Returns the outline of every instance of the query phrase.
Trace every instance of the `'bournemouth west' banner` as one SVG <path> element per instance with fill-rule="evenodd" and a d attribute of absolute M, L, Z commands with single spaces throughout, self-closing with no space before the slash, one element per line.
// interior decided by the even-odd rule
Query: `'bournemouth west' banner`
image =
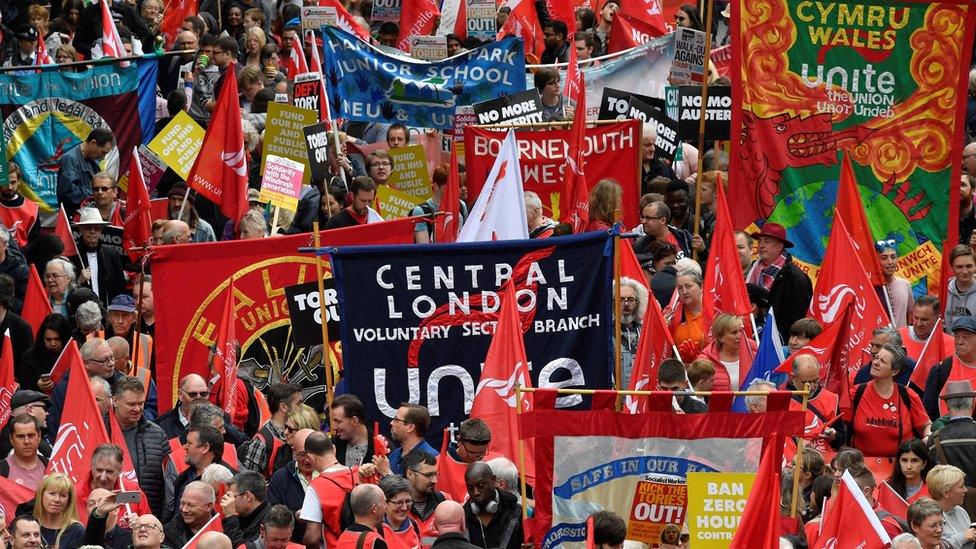
<path fill-rule="evenodd" d="M 728 394 L 714 395 L 707 414 L 676 414 L 671 410 L 672 394 L 662 393 L 649 397 L 652 411 L 636 415 L 598 408 L 597 401 L 612 407 L 616 400 L 612 391 L 593 397 L 594 409 L 583 411 L 556 410 L 552 405 L 556 398 L 555 391 L 537 391 L 534 395 L 533 410 L 521 416 L 522 438 L 534 438 L 536 471 L 535 512 L 530 528 L 536 545 L 546 549 L 561 547 L 584 548 L 586 518 L 593 512 L 603 509 L 614 511 L 627 522 L 627 538 L 654 546 L 659 543 L 661 530 L 668 524 L 682 525 L 685 521 L 688 499 L 686 474 L 694 472 L 755 472 L 758 468 L 763 441 L 777 437 L 801 435 L 803 428 L 803 412 L 788 410 L 790 393 L 778 392 L 767 397 L 767 411 L 759 414 L 742 414 L 728 411 L 733 398 Z"/>
<path fill-rule="evenodd" d="M 382 52 L 354 36 L 334 27 L 324 26 L 322 30 L 324 43 L 324 69 L 332 115 L 354 121 L 385 123 L 399 122 L 407 125 L 443 129 L 451 128 L 456 107 L 470 105 L 504 95 L 526 90 L 524 53 L 521 42 L 513 37 L 497 41 L 445 60 L 434 62 L 419 61 Z"/>
<path fill-rule="evenodd" d="M 218 327 L 230 280 L 234 279 L 236 331 L 241 347 L 239 354 L 239 375 L 259 388 L 285 380 L 301 384 L 305 389 L 305 401 L 321 410 L 324 399 L 324 376 L 321 369 L 321 346 L 298 348 L 293 343 L 285 288 L 306 282 L 314 282 L 316 275 L 314 255 L 297 253 L 299 247 L 311 245 L 311 233 L 285 237 L 165 246 L 153 249 L 152 264 L 154 278 L 153 291 L 156 313 L 157 382 L 160 412 L 170 409 L 175 401 L 179 379 L 191 372 L 209 379 L 208 358 L 218 332 Z M 322 245 L 401 244 L 413 241 L 414 222 L 411 218 L 322 232 Z M 332 318 L 338 318 L 334 290 L 326 290 L 326 304 Z M 338 354 L 336 341 L 332 341 L 333 354 Z"/>
<path fill-rule="evenodd" d="M 623 187 L 623 204 L 637 204 L 640 197 L 640 129 L 637 121 L 629 120 L 613 124 L 601 125 L 586 129 L 585 166 L 588 187 L 592 188 L 603 178 L 612 178 Z M 544 215 L 558 220 L 559 193 L 564 183 L 565 155 L 571 128 L 544 131 L 516 130 L 516 138 L 520 153 L 524 190 L 535 192 L 541 197 Z M 468 126 L 465 130 L 465 162 L 469 194 L 478 197 L 506 133 Z M 637 208 L 624 208 L 623 219 L 627 227 L 637 226 Z"/>
<path fill-rule="evenodd" d="M 24 74 L 19 71 L 0 74 L 0 111 L 3 115 L 3 131 L 7 149 L 7 159 L 17 163 L 23 171 L 26 184 L 21 184 L 20 193 L 37 202 L 45 212 L 57 209 L 56 183 L 61 158 L 66 152 L 86 139 L 90 131 L 97 128 L 110 128 L 115 136 L 117 145 L 102 165 L 114 174 L 120 166 L 128 166 L 128 158 L 135 146 L 147 142 L 153 137 L 156 103 L 157 59 L 153 58 L 123 67 L 115 63 L 102 65 L 80 72 L 49 70 Z"/>
<path fill-rule="evenodd" d="M 499 288 L 508 280 L 514 280 L 533 385 L 537 387 L 606 388 L 610 381 L 611 334 L 611 238 L 605 233 L 589 233 L 552 239 L 401 247 L 341 248 L 331 256 L 340 308 L 345 391 L 358 395 L 366 406 L 367 416 L 386 427 L 402 401 L 425 404 L 431 413 L 430 440 L 439 445 L 441 430 L 468 416 L 497 317 Z M 583 399 L 573 396 L 560 401 L 565 407 L 580 405 Z"/>
<path fill-rule="evenodd" d="M 927 290 L 927 275 L 939 273 L 941 241 L 957 234 L 958 203 L 954 198 L 959 181 L 967 91 L 967 79 L 974 28 L 974 6 L 964 0 L 945 0 L 928 3 L 902 0 L 845 0 L 823 3 L 800 0 L 748 0 L 733 8 L 733 67 L 733 141 L 729 195 L 736 228 L 771 220 L 784 225 L 795 248 L 792 253 L 815 279 L 830 229 L 842 151 L 849 153 L 875 239 L 895 241 L 900 259 L 900 274 L 911 281 L 918 292 Z"/>

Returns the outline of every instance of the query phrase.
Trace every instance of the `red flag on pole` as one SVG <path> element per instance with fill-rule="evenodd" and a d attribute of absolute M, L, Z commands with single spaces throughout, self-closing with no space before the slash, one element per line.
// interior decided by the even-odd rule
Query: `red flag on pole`
<path fill-rule="evenodd" d="M 434 0 L 403 0 L 400 23 L 400 30 L 397 42 L 397 49 L 410 53 L 410 44 L 409 37 L 414 36 L 428 36 L 432 34 L 440 17 L 440 10 L 439 3 Z"/>
<path fill-rule="evenodd" d="M 585 77 L 576 62 L 571 62 L 567 79 L 567 95 L 571 100 L 575 94 L 576 100 L 573 121 L 565 160 L 564 185 L 560 195 L 560 222 L 569 224 L 575 233 L 582 232 L 589 222 L 589 201 L 587 184 L 583 166 L 584 156 L 586 116 L 585 85 Z M 571 61 L 575 61 L 575 48 L 571 48 Z"/>
<path fill-rule="evenodd" d="M 651 290 L 647 277 L 637 258 L 633 248 L 627 240 L 622 240 L 619 248 L 620 252 L 621 276 L 630 278 L 642 285 L 649 291 Z M 649 295 L 649 299 L 656 301 L 653 295 Z"/>
<path fill-rule="evenodd" d="M 309 72 L 309 66 L 302 44 L 302 40 L 294 38 L 291 42 L 291 48 L 288 60 L 288 71 L 291 79 L 300 74 L 304 74 Z"/>
<path fill-rule="evenodd" d="M 891 540 L 874 511 L 849 471 L 845 471 L 840 483 L 838 494 L 834 497 L 830 508 L 826 510 L 822 522 L 820 535 L 811 549 L 834 548 L 841 539 L 844 547 L 856 547 L 860 549 L 882 549 L 888 546 Z"/>
<path fill-rule="evenodd" d="M 859 258 L 865 269 L 873 286 L 884 286 L 884 277 L 879 257 L 875 249 L 875 242 L 868 223 L 859 188 L 852 169 L 849 154 L 845 153 L 842 158 L 836 207 L 836 212 L 845 223 L 849 231 Z"/>
<path fill-rule="evenodd" d="M 215 514 L 183 547 L 182 549 L 194 549 L 198 546 L 199 538 L 208 532 L 223 532 L 222 523 L 220 514 Z"/>
<path fill-rule="evenodd" d="M 730 545 L 730 549 L 779 549 L 780 485 L 783 441 L 781 437 L 774 435 L 766 442 L 764 451 L 757 474 L 740 521 Z"/>
<path fill-rule="evenodd" d="M 75 364 L 83 366 L 83 361 L 80 354 L 79 348 L 76 341 L 72 338 L 65 346 L 58 358 L 49 374 L 53 383 L 57 383 L 67 372 L 71 371 Z"/>
<path fill-rule="evenodd" d="M 915 368 L 909 381 L 921 389 L 925 387 L 928 375 L 933 367 L 941 362 L 953 353 L 955 348 L 945 346 L 946 340 L 943 328 L 943 321 L 940 316 L 936 321 L 931 333 L 927 339 L 917 360 Z"/>
<path fill-rule="evenodd" d="M 657 372 L 660 365 L 664 360 L 675 356 L 675 345 L 671 332 L 668 327 L 659 304 L 652 294 L 648 299 L 648 303 L 642 322 L 641 333 L 630 379 L 627 386 L 628 390 L 642 391 L 654 390 L 657 382 Z M 642 397 L 627 395 L 624 401 L 624 407 L 631 413 L 640 413 L 647 410 L 647 397 Z"/>
<path fill-rule="evenodd" d="M 111 442 L 115 444 L 121 449 L 123 456 L 123 461 L 121 473 L 119 479 L 122 490 L 138 490 L 142 495 L 140 502 L 143 504 L 147 503 L 147 499 L 138 483 L 136 472 L 132 459 L 116 414 L 114 406 L 109 406 L 109 417 Z"/>
<path fill-rule="evenodd" d="M 497 33 L 497 39 L 501 39 L 509 35 L 513 35 L 523 39 L 526 56 L 530 56 L 534 59 L 538 59 L 544 48 L 543 35 L 537 11 L 533 0 L 511 0 L 503 4 L 511 8 L 511 13 Z"/>
<path fill-rule="evenodd" d="M 501 304 L 494 335 L 488 350 L 471 409 L 471 416 L 483 419 L 494 433 L 491 444 L 491 450 L 500 453 L 515 463 L 519 463 L 519 429 L 516 405 L 516 385 L 526 388 L 532 387 L 524 345 L 522 322 L 517 307 L 517 299 L 513 284 L 507 283 L 500 296 Z M 524 443 L 525 466 L 522 472 L 529 481 L 535 480 L 535 469 L 531 441 L 527 439 Z M 528 393 L 521 393 L 521 405 L 523 412 L 531 408 L 531 399 Z"/>
<path fill-rule="evenodd" d="M 55 62 L 51 57 L 45 43 L 44 37 L 38 37 L 38 44 L 36 50 L 35 61 L 34 65 L 38 66 L 50 64 L 54 64 Z"/>
<path fill-rule="evenodd" d="M 174 44 L 177 35 L 185 18 L 197 14 L 198 1 L 190 0 L 168 0 L 165 5 L 163 22 L 161 26 L 161 32 L 165 39 L 167 49 Z"/>
<path fill-rule="evenodd" d="M 21 316 L 32 328 L 32 333 L 41 338 L 44 334 L 37 334 L 41 324 L 46 316 L 52 313 L 53 310 L 44 285 L 35 267 L 32 263 L 29 268 L 29 272 L 28 279 Z"/>
<path fill-rule="evenodd" d="M 18 386 L 15 376 L 12 344 L 8 327 L 3 337 L 2 347 L 0 347 L 0 426 L 5 426 L 11 415 L 11 399 Z"/>
<path fill-rule="evenodd" d="M 660 13 L 653 16 L 638 17 L 624 12 L 622 8 L 614 14 L 608 40 L 607 53 L 614 53 L 626 50 L 645 43 L 650 40 L 668 34 L 667 25 Z M 628 2 L 624 6 L 633 4 Z"/>
<path fill-rule="evenodd" d="M 107 0 L 100 0 L 102 20 L 102 35 L 103 39 L 102 46 L 102 51 L 105 57 L 121 58 L 127 56 L 127 54 L 111 13 L 110 7 Z M 121 66 L 128 66 L 128 62 L 122 62 Z"/>
<path fill-rule="evenodd" d="M 188 184 L 206 198 L 219 206 L 221 213 L 236 224 L 247 210 L 248 160 L 244 147 L 238 91 L 236 78 L 225 78 L 213 112 L 210 125 L 204 137 L 203 144 L 187 178 Z M 228 74 L 233 75 L 235 68 L 233 64 L 227 68 Z"/>
<path fill-rule="evenodd" d="M 436 218 L 435 223 L 435 241 L 439 243 L 455 242 L 461 224 L 459 191 L 460 185 L 460 180 L 457 161 L 456 149 L 452 144 L 451 151 L 451 164 L 449 178 L 443 192 L 439 208 L 446 213 Z"/>
<path fill-rule="evenodd" d="M 64 402 L 72 404 L 65 407 L 57 437 L 47 469 L 48 473 L 55 472 L 65 473 L 76 485 L 90 473 L 91 456 L 96 447 L 110 441 L 103 420 L 89 383 L 88 374 L 79 356 L 79 360 L 73 361 Z"/>
<path fill-rule="evenodd" d="M 878 486 L 876 500 L 879 507 L 904 521 L 907 520 L 907 512 L 909 505 L 886 481 L 882 481 Z"/>
<path fill-rule="evenodd" d="M 337 0 L 319 0 L 318 5 L 324 7 L 332 7 L 336 9 L 337 27 L 350 33 L 355 35 L 364 41 L 369 42 L 370 38 L 369 33 L 354 21 L 353 17 L 341 2 Z"/>
<path fill-rule="evenodd" d="M 138 251 L 132 251 L 133 248 L 145 247 L 149 245 L 152 234 L 151 204 L 142 169 L 137 148 L 134 147 L 130 158 L 129 181 L 125 214 L 123 221 L 123 246 L 130 258 L 134 261 L 142 254 Z"/>
<path fill-rule="evenodd" d="M 70 257 L 78 255 L 77 247 L 70 228 L 70 224 L 65 210 L 63 205 L 61 205 L 55 227 L 55 235 L 60 238 L 64 246 L 64 250 L 62 254 L 65 257 Z"/>
<path fill-rule="evenodd" d="M 851 410 L 851 404 L 848 369 L 847 364 L 850 360 L 851 317 L 855 314 L 851 311 L 854 307 L 853 302 L 848 302 L 841 310 L 837 319 L 833 322 L 824 326 L 824 330 L 800 350 L 790 355 L 775 371 L 779 373 L 792 373 L 793 363 L 796 357 L 803 354 L 808 354 L 814 356 L 820 365 L 820 377 L 828 389 L 838 395 L 840 411 L 843 413 Z"/>
<path fill-rule="evenodd" d="M 218 331 L 214 361 L 214 366 L 221 376 L 222 388 L 221 402 L 224 410 L 234 418 L 237 396 L 237 350 L 236 329 L 236 317 L 233 304 L 234 294 L 234 283 L 232 278 L 225 303 Z"/>
<path fill-rule="evenodd" d="M 729 313 L 741 316 L 751 315 L 750 302 L 742 271 L 727 201 L 721 178 L 716 183 L 716 207 L 715 226 L 703 284 L 702 306 L 705 318 L 713 318 L 722 313 Z"/>
<path fill-rule="evenodd" d="M 35 491 L 27 487 L 12 481 L 5 477 L 0 477 L 0 509 L 3 513 L 6 525 L 9 525 L 17 515 L 16 510 L 18 505 L 22 504 L 35 498 Z"/>

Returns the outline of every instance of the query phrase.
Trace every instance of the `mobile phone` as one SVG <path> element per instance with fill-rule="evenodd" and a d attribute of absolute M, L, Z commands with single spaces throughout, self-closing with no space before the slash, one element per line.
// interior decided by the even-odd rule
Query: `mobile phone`
<path fill-rule="evenodd" d="M 133 504 L 141 502 L 141 493 L 138 491 L 121 491 L 116 496 L 116 503 L 121 504 Z"/>

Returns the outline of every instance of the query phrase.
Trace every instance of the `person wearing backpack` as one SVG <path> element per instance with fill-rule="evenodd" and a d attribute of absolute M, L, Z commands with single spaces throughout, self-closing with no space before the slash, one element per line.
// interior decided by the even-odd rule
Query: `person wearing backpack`
<path fill-rule="evenodd" d="M 268 404 L 272 414 L 270 419 L 262 425 L 256 435 L 239 450 L 239 462 L 242 470 L 249 470 L 261 473 L 266 478 L 270 478 L 273 473 L 289 462 L 291 457 L 290 452 L 280 451 L 286 446 L 284 440 L 284 427 L 287 415 L 296 408 L 302 399 L 302 390 L 299 385 L 291 383 L 278 383 L 270 386 L 268 393 Z"/>
<path fill-rule="evenodd" d="M 435 167 L 431 177 L 431 198 L 413 208 L 410 213 L 411 217 L 422 216 L 430 216 L 433 220 L 434 213 L 447 207 L 440 205 L 450 178 L 450 164 L 443 163 Z M 415 243 L 429 243 L 435 241 L 435 222 L 418 221 L 415 226 Z M 464 201 L 455 196 L 458 201 L 460 219 L 455 226 L 460 227 L 467 218 L 468 214 L 468 209 Z"/>
<path fill-rule="evenodd" d="M 845 419 L 850 423 L 850 445 L 861 450 L 865 455 L 889 458 L 895 456 L 902 441 L 927 436 L 931 423 L 917 394 L 893 381 L 905 364 L 905 354 L 903 349 L 885 343 L 872 359 L 871 374 L 872 380 L 854 387 L 851 410 Z"/>
<path fill-rule="evenodd" d="M 334 548 L 345 528 L 355 520 L 351 510 L 350 493 L 360 484 L 358 470 L 342 465 L 336 457 L 335 447 L 329 437 L 320 432 L 315 432 L 307 436 L 305 443 L 306 453 L 311 448 L 319 448 L 325 450 L 314 455 L 309 452 L 308 457 L 313 457 L 315 463 L 314 468 L 321 473 L 311 480 L 305 492 L 305 497 L 299 517 L 307 524 L 303 540 L 309 549 L 318 548 L 324 538 L 327 547 Z M 385 512 L 385 499 L 383 508 Z"/>
<path fill-rule="evenodd" d="M 387 549 L 388 545 L 378 532 L 382 532 L 381 527 L 387 506 L 387 501 L 383 490 L 374 484 L 362 484 L 352 490 L 349 500 L 355 522 L 343 531 L 336 545 L 328 544 L 329 549 Z"/>

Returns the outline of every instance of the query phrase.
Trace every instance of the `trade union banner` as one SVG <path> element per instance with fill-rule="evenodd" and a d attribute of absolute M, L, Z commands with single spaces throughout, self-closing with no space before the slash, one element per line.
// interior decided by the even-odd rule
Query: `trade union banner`
<path fill-rule="evenodd" d="M 733 54 L 732 147 L 730 165 L 730 203 L 736 229 L 769 221 L 783 224 L 796 247 L 790 252 L 815 280 L 832 222 L 842 151 L 850 157 L 875 240 L 894 240 L 898 251 L 900 275 L 912 282 L 917 293 L 929 290 L 928 275 L 938 275 L 943 240 L 955 241 L 959 203 L 954 199 L 959 180 L 967 93 L 967 78 L 974 31 L 974 7 L 970 2 L 953 0 L 930 2 L 883 0 L 819 2 L 804 0 L 749 0 L 733 8 Z"/>
<path fill-rule="evenodd" d="M 116 174 L 119 166 L 128 166 L 128 159 L 134 147 L 149 141 L 153 137 L 155 118 L 155 90 L 157 78 L 157 60 L 152 58 L 125 67 L 115 63 L 100 65 L 81 72 L 59 71 L 19 71 L 0 74 L 0 110 L 3 116 L 3 128 L 7 159 L 18 164 L 23 171 L 26 184 L 21 183 L 20 192 L 40 205 L 43 211 L 55 211 L 57 207 L 56 183 L 61 158 L 69 150 L 83 141 L 94 128 L 110 128 L 117 139 L 116 147 L 103 163 L 103 168 Z"/>
<path fill-rule="evenodd" d="M 305 401 L 319 409 L 323 407 L 325 378 L 321 368 L 321 346 L 298 347 L 293 343 L 286 288 L 316 280 L 315 257 L 310 254 L 298 254 L 298 247 L 311 246 L 311 233 L 285 237 L 165 246 L 153 249 L 152 264 L 154 279 L 153 294 L 156 311 L 157 374 L 160 412 L 170 409 L 175 402 L 178 381 L 189 373 L 197 373 L 210 380 L 210 350 L 215 343 L 223 306 L 233 277 L 236 332 L 240 345 L 238 374 L 259 389 L 285 380 L 303 385 Z M 404 244 L 413 241 L 414 222 L 411 218 L 321 232 L 322 245 Z M 338 318 L 334 289 L 326 291 L 326 304 L 331 318 Z M 331 340 L 333 356 L 339 357 L 337 342 Z M 326 261 L 326 277 L 330 267 Z"/>
<path fill-rule="evenodd" d="M 623 204 L 637 204 L 640 197 L 640 128 L 637 121 L 629 120 L 617 123 L 600 125 L 586 129 L 586 143 L 584 150 L 587 185 L 591 190 L 601 179 L 610 178 L 619 183 L 623 191 Z M 522 169 L 524 190 L 536 192 L 542 201 L 544 215 L 559 220 L 559 195 L 564 186 L 565 159 L 571 128 L 542 130 L 516 129 L 516 139 L 520 154 L 519 161 Z M 467 126 L 465 132 L 465 163 L 470 196 L 478 196 L 490 171 L 506 132 Z M 625 208 L 622 213 L 625 226 L 634 227 L 639 223 L 636 208 Z"/>
<path fill-rule="evenodd" d="M 514 38 L 497 41 L 445 60 L 434 62 L 421 61 L 382 52 L 352 35 L 334 27 L 322 27 L 324 46 L 324 72 L 333 116 L 354 121 L 385 123 L 399 122 L 406 125 L 446 129 L 451 128 L 456 107 L 470 105 L 505 95 L 526 90 L 525 61 L 521 42 Z"/>
<path fill-rule="evenodd" d="M 610 381 L 612 322 L 611 312 L 612 238 L 605 233 L 590 233 L 553 239 L 396 247 L 340 248 L 331 255 L 339 304 L 345 390 L 360 397 L 365 404 L 367 416 L 387 428 L 401 401 L 425 404 L 431 413 L 430 442 L 439 446 L 442 429 L 457 425 L 470 411 L 476 387 L 483 381 L 480 374 L 498 317 L 500 287 L 509 279 L 514 281 L 533 387 L 607 388 Z M 564 408 L 584 404 L 581 397 L 570 397 L 559 402 Z"/>
<path fill-rule="evenodd" d="M 694 473 L 756 473 L 764 443 L 803 433 L 803 412 L 789 410 L 789 392 L 774 393 L 767 397 L 767 412 L 756 414 L 731 413 L 732 394 L 714 394 L 708 414 L 675 414 L 672 410 L 672 394 L 664 393 L 649 396 L 649 412 L 635 415 L 613 411 L 614 391 L 593 397 L 593 410 L 559 410 L 552 405 L 558 401 L 555 391 L 538 391 L 533 394 L 533 409 L 519 417 L 522 438 L 534 438 L 536 471 L 535 512 L 528 528 L 536 545 L 546 549 L 559 547 L 584 548 L 586 518 L 600 509 L 612 510 L 627 521 L 627 539 L 654 546 L 659 543 L 662 530 L 669 524 L 684 525 L 691 510 L 704 524 L 718 526 L 714 508 L 689 507 L 691 493 L 688 478 Z M 736 514 L 730 529 L 719 529 L 712 535 L 727 547 L 739 519 Z"/>

